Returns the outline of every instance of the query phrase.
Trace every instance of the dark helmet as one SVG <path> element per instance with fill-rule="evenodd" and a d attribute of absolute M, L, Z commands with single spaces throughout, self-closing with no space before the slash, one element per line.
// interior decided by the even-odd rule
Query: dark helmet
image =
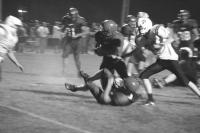
<path fill-rule="evenodd" d="M 136 17 L 132 15 L 128 15 L 126 18 L 125 23 L 126 23 L 132 27 L 136 27 L 136 23 L 137 19 Z"/>
<path fill-rule="evenodd" d="M 114 32 L 118 30 L 118 26 L 116 22 L 112 20 L 104 20 L 102 23 L 103 32 L 104 31 L 111 33 Z"/>
<path fill-rule="evenodd" d="M 127 15 L 126 19 L 125 20 L 126 23 L 132 22 L 136 22 L 136 17 L 132 15 Z"/>
<path fill-rule="evenodd" d="M 178 14 L 178 18 L 181 19 L 188 19 L 190 16 L 190 12 L 187 10 L 179 10 Z"/>
<path fill-rule="evenodd" d="M 79 13 L 77 8 L 76 8 L 73 7 L 69 8 L 69 15 L 73 17 L 73 16 L 77 16 Z"/>

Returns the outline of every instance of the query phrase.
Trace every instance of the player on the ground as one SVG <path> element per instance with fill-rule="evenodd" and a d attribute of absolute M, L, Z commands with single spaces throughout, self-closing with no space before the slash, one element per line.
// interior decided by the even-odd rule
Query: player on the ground
<path fill-rule="evenodd" d="M 103 104 L 107 104 L 117 106 L 122 106 L 129 105 L 137 100 L 140 97 L 134 92 L 130 91 L 130 90 L 125 84 L 123 80 L 119 77 L 116 78 L 109 70 L 105 68 L 96 73 L 95 75 L 90 77 L 90 76 L 83 72 L 81 74 L 84 79 L 85 83 L 85 85 L 81 86 L 77 86 L 70 84 L 65 84 L 66 89 L 72 91 L 72 92 L 81 91 L 85 91 L 90 90 L 91 93 L 94 97 L 98 103 Z M 133 89 L 137 89 L 139 84 L 138 83 L 134 78 L 130 78 L 129 81 L 129 87 L 132 87 Z M 92 82 L 96 80 L 100 80 L 101 84 L 101 87 Z M 111 86 L 108 85 L 111 84 Z"/>

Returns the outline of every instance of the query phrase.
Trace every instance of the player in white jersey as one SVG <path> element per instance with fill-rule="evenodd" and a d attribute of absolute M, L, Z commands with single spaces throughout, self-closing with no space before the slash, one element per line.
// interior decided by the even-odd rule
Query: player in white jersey
<path fill-rule="evenodd" d="M 153 75 L 166 69 L 170 71 L 176 75 L 180 80 L 182 82 L 186 85 L 200 98 L 200 91 L 194 83 L 188 80 L 182 71 L 178 62 L 178 55 L 172 46 L 172 42 L 174 41 L 172 37 L 170 37 L 169 30 L 162 25 L 152 25 L 152 21 L 148 18 L 139 18 L 137 21 L 137 26 L 139 30 L 140 35 L 136 38 L 136 42 L 138 43 L 142 43 L 145 49 L 149 49 L 150 50 L 155 54 L 157 55 L 157 61 L 148 67 L 141 73 L 140 78 L 143 80 L 146 91 L 148 95 L 148 99 L 146 104 L 144 105 L 155 105 L 152 93 L 152 86 L 149 77 Z"/>
<path fill-rule="evenodd" d="M 22 26 L 22 24 L 21 20 L 13 16 L 9 16 L 5 19 L 4 23 L 0 24 L 0 63 L 2 63 L 5 58 L 5 56 L 9 56 L 8 57 L 22 72 L 23 70 L 23 66 L 19 63 L 14 54 L 13 50 L 15 46 L 18 41 L 17 32 L 18 26 Z"/>

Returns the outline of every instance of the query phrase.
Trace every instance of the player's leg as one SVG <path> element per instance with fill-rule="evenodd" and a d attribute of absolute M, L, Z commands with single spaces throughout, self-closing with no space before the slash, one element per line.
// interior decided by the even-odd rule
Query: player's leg
<path fill-rule="evenodd" d="M 82 91 L 88 91 L 89 89 L 86 85 L 82 85 L 78 86 L 68 83 L 65 83 L 65 87 L 68 91 L 69 90 L 73 92 Z"/>
<path fill-rule="evenodd" d="M 102 88 L 98 86 L 93 83 L 89 82 L 91 83 L 89 83 L 86 85 L 88 89 L 89 89 L 91 93 L 94 97 L 98 103 L 103 104 L 105 103 L 102 98 L 103 90 Z"/>
<path fill-rule="evenodd" d="M 147 101 L 146 105 L 154 105 L 154 103 L 155 105 L 153 96 L 152 91 L 152 85 L 149 79 L 150 76 L 159 72 L 163 70 L 164 70 L 164 69 L 160 63 L 163 61 L 160 60 L 156 60 L 158 61 L 148 67 L 141 73 L 140 77 L 143 81 L 145 89 L 147 93 L 148 98 Z"/>
<path fill-rule="evenodd" d="M 113 82 L 113 76 L 111 72 L 107 69 L 103 69 L 99 71 L 92 76 L 91 77 L 87 74 L 82 71 L 81 72 L 81 76 L 83 77 L 86 84 L 90 91 L 97 101 L 98 102 L 102 104 L 110 104 L 111 100 L 110 96 L 109 94 L 112 88 Z M 93 83 L 92 82 L 96 80 L 99 80 L 97 79 L 101 79 L 101 84 L 103 88 L 98 87 L 98 86 Z M 107 96 L 109 97 L 106 97 Z"/>
<path fill-rule="evenodd" d="M 81 43 L 80 39 L 76 40 L 73 40 L 72 49 L 74 57 L 75 64 L 77 69 L 78 75 L 79 76 L 80 76 L 81 66 L 80 58 L 81 50 L 81 44 L 79 43 Z"/>
<path fill-rule="evenodd" d="M 66 43 L 64 44 L 63 45 L 62 61 L 62 70 L 63 74 L 66 74 L 67 70 L 67 67 L 69 62 L 69 58 L 68 58 L 71 52 L 71 46 L 70 42 L 65 41 L 62 43 Z"/>
<path fill-rule="evenodd" d="M 200 91 L 196 85 L 191 81 L 188 80 L 188 79 L 183 72 L 179 64 L 178 65 L 178 61 L 171 61 L 171 68 L 167 69 L 169 70 L 176 75 L 179 80 L 185 85 L 189 87 L 199 98 L 200 96 Z"/>

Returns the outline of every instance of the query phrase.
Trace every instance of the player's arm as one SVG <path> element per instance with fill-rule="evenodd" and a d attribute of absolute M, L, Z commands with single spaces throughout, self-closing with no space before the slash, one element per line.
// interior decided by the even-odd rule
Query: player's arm
<path fill-rule="evenodd" d="M 86 18 L 81 17 L 80 21 L 81 25 L 81 33 L 78 33 L 71 37 L 75 38 L 82 37 L 88 35 L 90 33 L 90 29 L 87 25 L 87 23 L 85 19 Z"/>
<path fill-rule="evenodd" d="M 89 27 L 85 26 L 83 26 L 82 25 L 81 30 L 83 32 L 75 34 L 71 37 L 75 38 L 82 37 L 87 35 L 91 32 L 90 31 Z"/>
<path fill-rule="evenodd" d="M 13 51 L 11 50 L 10 50 L 7 55 L 10 60 L 23 72 L 23 68 L 24 69 L 22 65 L 20 64 L 15 56 Z"/>

